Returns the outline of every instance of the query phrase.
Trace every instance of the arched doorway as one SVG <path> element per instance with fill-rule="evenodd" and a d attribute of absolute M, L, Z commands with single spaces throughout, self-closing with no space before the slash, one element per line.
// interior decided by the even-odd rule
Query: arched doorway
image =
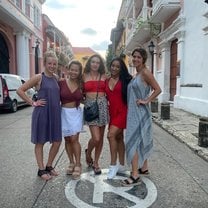
<path fill-rule="evenodd" d="M 177 41 L 179 40 L 175 39 L 177 40 L 172 41 L 171 45 L 170 62 L 170 100 L 173 101 L 174 97 L 176 94 L 176 84 L 177 68 Z"/>
<path fill-rule="evenodd" d="M 5 40 L 1 33 L 0 34 L 0 73 L 9 73 L 9 53 L 7 45 Z"/>

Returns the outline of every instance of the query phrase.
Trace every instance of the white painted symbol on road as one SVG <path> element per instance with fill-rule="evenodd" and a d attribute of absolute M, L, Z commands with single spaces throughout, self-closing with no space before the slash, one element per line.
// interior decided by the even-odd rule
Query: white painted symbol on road
<path fill-rule="evenodd" d="M 131 187 L 123 187 L 122 185 L 118 187 L 115 187 L 105 182 L 106 180 L 108 169 L 104 169 L 103 171 L 102 169 L 102 174 L 98 176 L 94 176 L 93 172 L 91 172 L 83 173 L 80 180 L 89 181 L 94 184 L 93 200 L 92 200 L 95 204 L 99 203 L 103 203 L 103 197 L 104 193 L 110 192 L 120 196 L 128 200 L 133 202 L 135 205 L 130 207 L 132 208 L 136 208 L 140 207 L 144 208 L 148 207 L 153 204 L 157 197 L 157 190 L 153 182 L 148 179 L 149 178 L 143 177 L 142 176 L 142 180 L 145 184 L 147 189 L 147 194 L 144 199 L 142 199 L 127 192 L 129 190 L 133 188 Z M 65 194 L 70 203 L 76 207 L 89 208 L 95 208 L 94 206 L 90 205 L 78 198 L 75 192 L 76 186 L 78 182 L 77 180 L 72 180 L 66 185 L 65 190 Z M 125 177 L 117 175 L 115 179 L 120 180 L 121 180 L 125 179 Z"/>

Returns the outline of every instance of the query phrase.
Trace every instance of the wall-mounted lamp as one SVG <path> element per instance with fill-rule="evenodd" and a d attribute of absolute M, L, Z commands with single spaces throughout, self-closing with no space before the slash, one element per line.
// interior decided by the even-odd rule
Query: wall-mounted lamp
<path fill-rule="evenodd" d="M 148 46 L 150 54 L 153 54 L 154 52 L 155 45 L 154 44 L 152 40 Z"/>
<path fill-rule="evenodd" d="M 151 55 L 151 71 L 153 75 L 154 69 L 154 52 L 155 46 L 152 40 L 149 45 L 148 44 L 149 52 Z"/>

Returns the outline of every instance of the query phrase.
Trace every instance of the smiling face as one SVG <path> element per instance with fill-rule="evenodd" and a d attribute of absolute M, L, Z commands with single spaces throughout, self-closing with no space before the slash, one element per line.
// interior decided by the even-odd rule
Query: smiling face
<path fill-rule="evenodd" d="M 68 68 L 68 73 L 71 79 L 77 79 L 81 76 L 82 70 L 78 64 L 72 63 L 70 66 L 69 70 Z"/>
<path fill-rule="evenodd" d="M 98 71 L 98 70 L 100 66 L 100 59 L 99 58 L 95 56 L 95 57 L 92 58 L 90 63 L 90 67 L 92 71 Z"/>
<path fill-rule="evenodd" d="M 120 62 L 118 60 L 114 60 L 111 64 L 110 67 L 110 71 L 112 76 L 115 77 L 119 77 L 120 71 L 121 65 L 120 67 Z"/>
<path fill-rule="evenodd" d="M 132 56 L 132 62 L 134 66 L 134 67 L 139 68 L 141 68 L 143 65 L 143 61 L 144 63 L 143 58 L 139 52 L 137 51 L 135 51 Z"/>
<path fill-rule="evenodd" d="M 53 75 L 54 72 L 55 74 L 58 64 L 57 59 L 53 57 L 48 57 L 46 58 L 45 67 L 45 72 L 49 75 Z"/>

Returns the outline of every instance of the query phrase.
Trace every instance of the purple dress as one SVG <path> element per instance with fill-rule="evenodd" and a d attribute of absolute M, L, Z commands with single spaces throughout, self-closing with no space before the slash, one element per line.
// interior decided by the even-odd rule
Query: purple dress
<path fill-rule="evenodd" d="M 57 141 L 61 141 L 62 139 L 61 124 L 61 116 L 60 95 L 60 90 L 57 81 L 55 77 L 48 77 L 43 74 L 45 73 L 42 73 L 42 79 L 40 88 L 38 92 L 37 97 L 39 99 L 44 99 L 46 100 L 46 104 L 47 105 L 43 106 L 34 107 L 33 114 L 32 112 L 31 142 L 35 144 L 43 144 L 47 142 L 51 143 Z"/>

